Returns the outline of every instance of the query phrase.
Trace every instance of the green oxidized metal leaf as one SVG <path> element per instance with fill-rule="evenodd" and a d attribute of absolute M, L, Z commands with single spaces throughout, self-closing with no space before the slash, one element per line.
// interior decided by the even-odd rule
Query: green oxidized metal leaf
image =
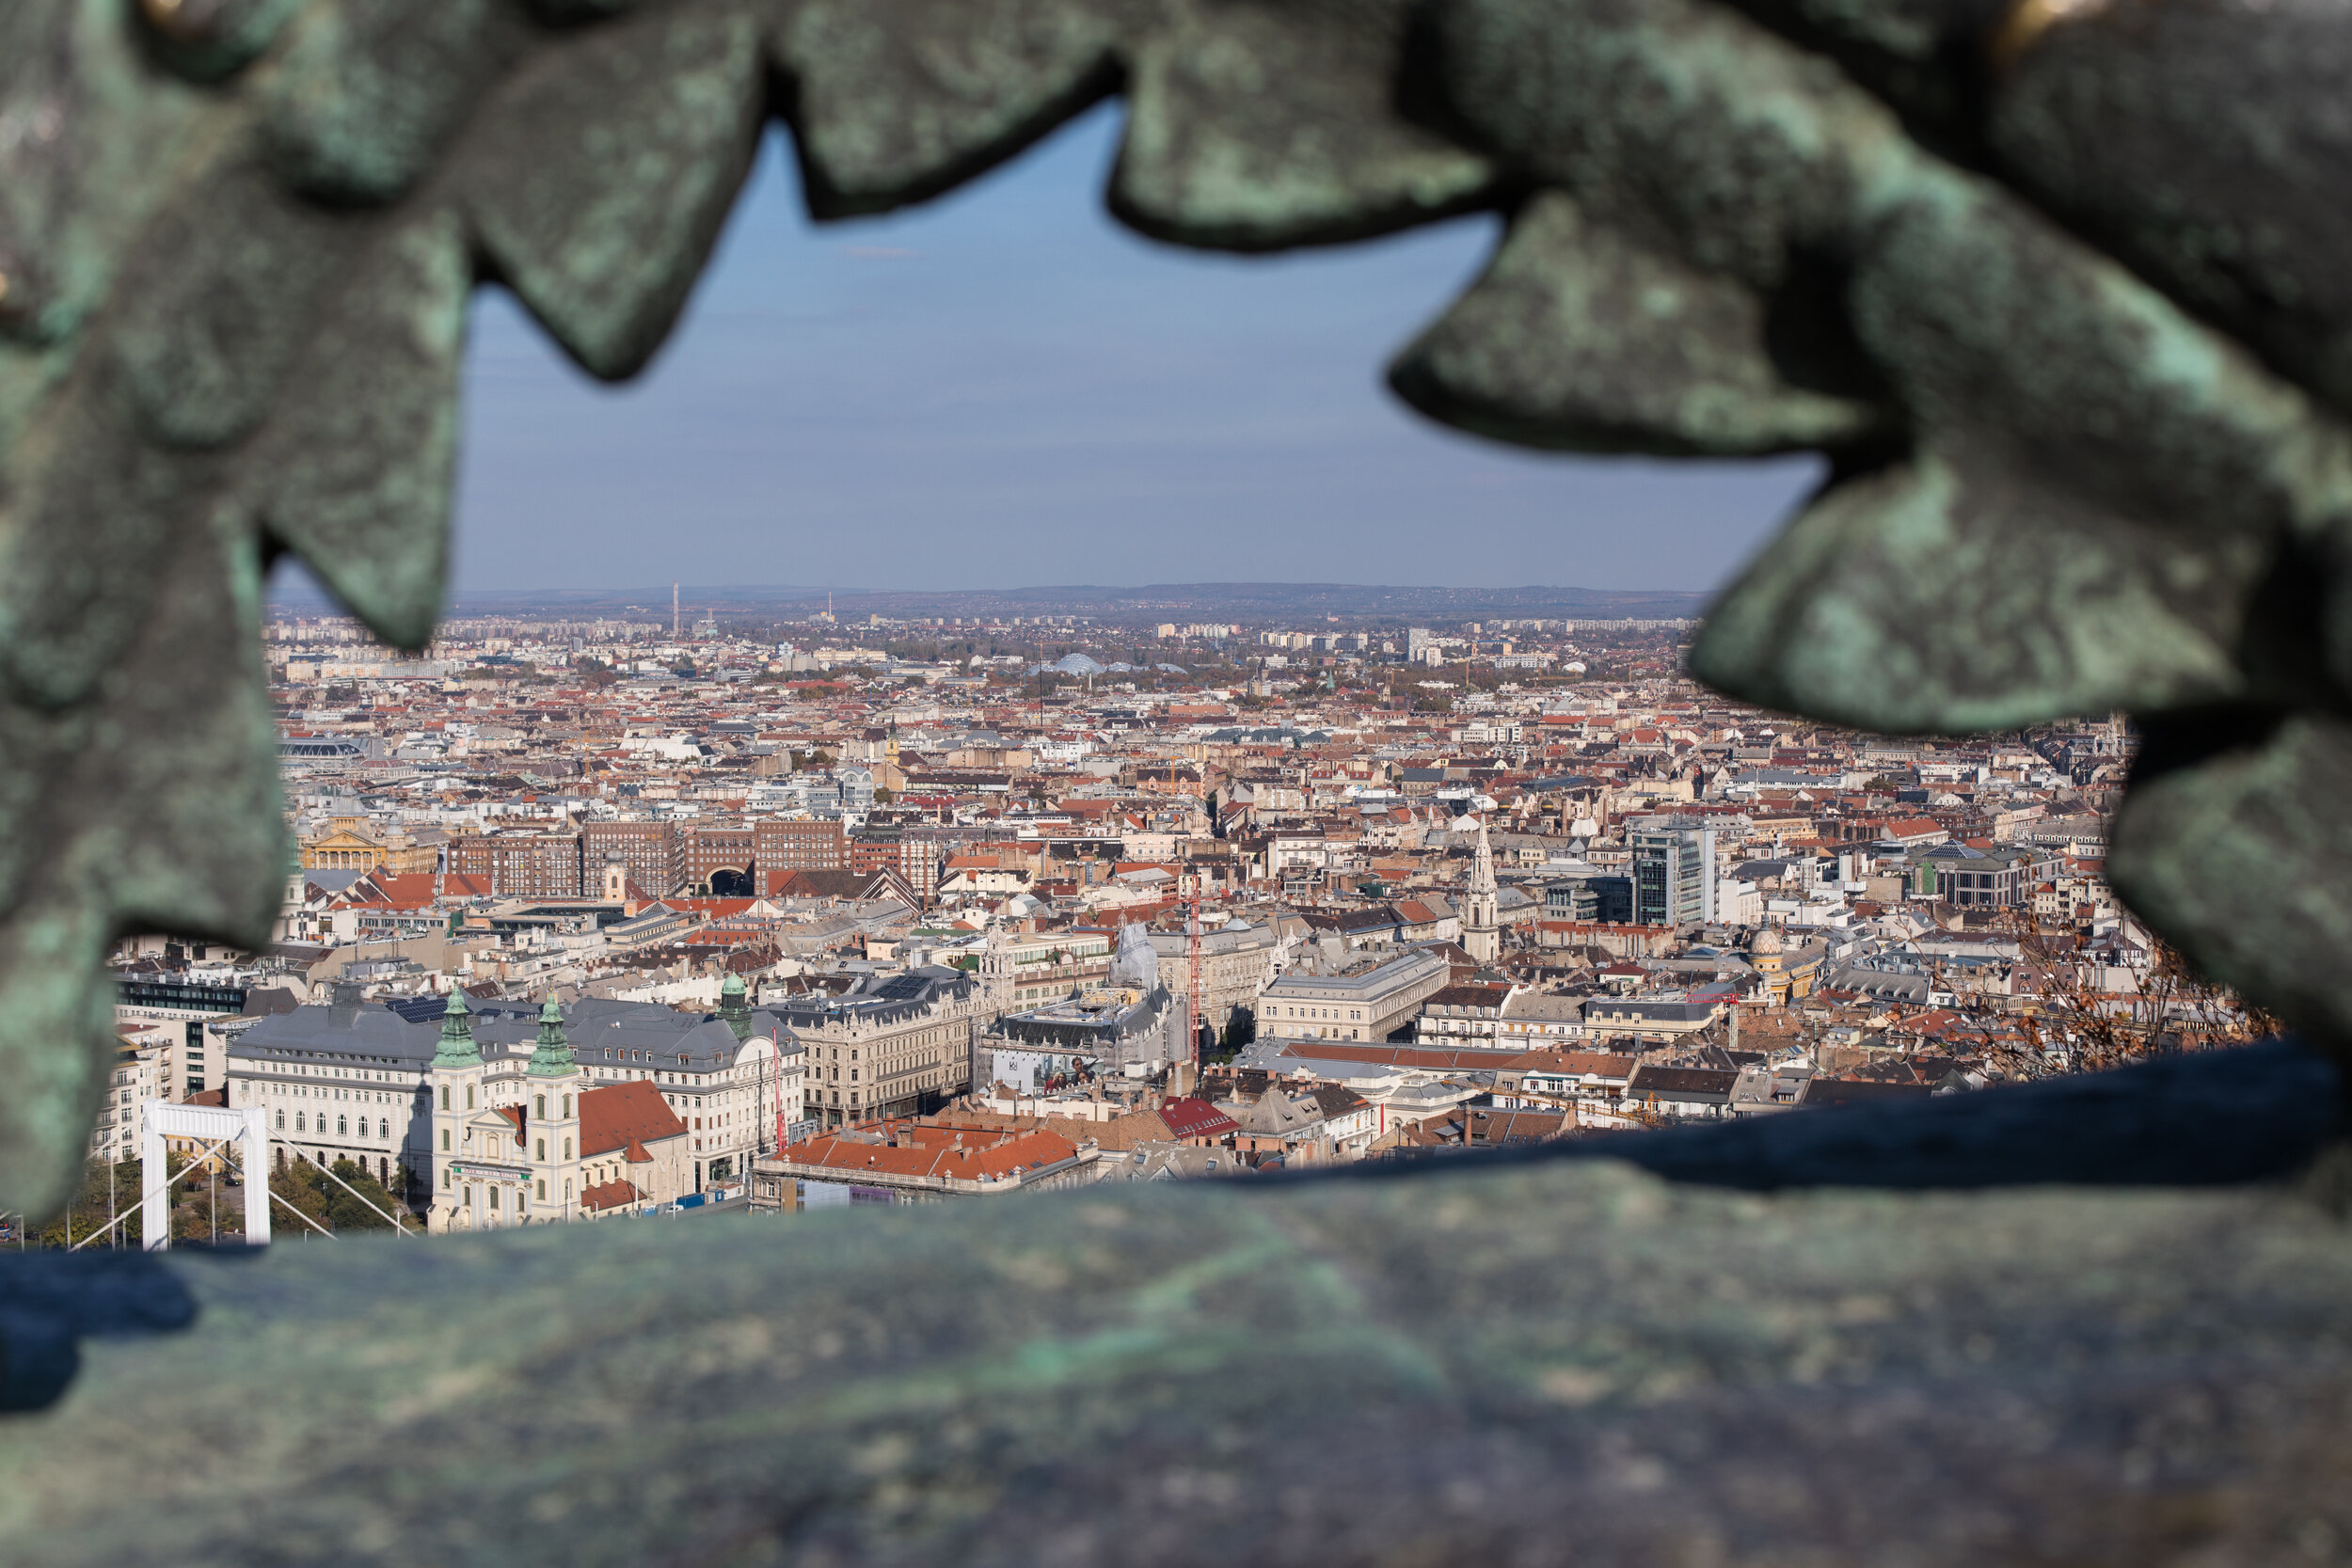
<path fill-rule="evenodd" d="M 2155 731 L 2113 831 L 2108 876 L 2131 905 L 2205 970 L 2273 1007 L 2292 1024 L 2330 1041 L 2352 1038 L 2352 998 L 2344 982 L 2345 954 L 2352 951 L 2352 904 L 2344 895 L 2347 868 L 2352 868 L 2352 827 L 2342 808 L 2352 788 L 2352 731 L 2340 717 L 2305 713 L 2259 725 L 2223 714 L 2188 718 Z"/>
<path fill-rule="evenodd" d="M 247 485 L 270 532 L 301 554 L 322 579 L 389 642 L 416 648 L 428 641 L 440 606 L 448 558 L 448 521 L 457 438 L 457 398 L 471 270 L 456 216 L 443 213 L 400 226 L 375 245 L 349 278 L 291 375 L 292 389 L 278 420 L 258 441 Z"/>
<path fill-rule="evenodd" d="M 1892 409 L 1883 403 L 1797 384 L 1774 356 L 1772 306 L 1757 291 L 1725 274 L 1703 271 L 1585 216 L 1566 193 L 1545 190 L 1519 210 L 1494 261 L 1474 287 L 1397 359 L 1390 378 L 1401 397 L 1443 422 L 1518 444 L 1580 451 L 1732 455 L 1843 447 L 1895 434 Z"/>
<path fill-rule="evenodd" d="M 486 81 L 507 63 L 522 40 L 516 19 L 490 0 L 442 0 L 421 7 L 405 0 L 344 0 L 339 5 L 308 8 L 267 90 L 263 126 L 271 165 L 294 190 L 336 203 L 373 203 L 390 200 L 421 178 Z"/>
<path fill-rule="evenodd" d="M 179 199 L 158 215 L 140 255 L 120 283 L 121 316 L 99 329 L 118 345 L 122 375 L 148 434 L 164 446 L 197 451 L 220 450 L 247 435 L 274 406 L 286 367 L 305 340 L 321 292 L 330 287 L 344 254 L 358 238 L 352 220 L 296 198 L 265 170 L 248 166 L 234 169 Z"/>
<path fill-rule="evenodd" d="M 762 110 L 762 56 L 755 22 L 738 11 L 708 6 L 651 10 L 559 38 L 494 94 L 459 153 L 453 184 L 499 277 L 583 368 L 604 378 L 626 376 L 643 367 L 673 325 L 749 167 Z"/>
<path fill-rule="evenodd" d="M 38 796 L 8 817 L 0 939 L 0 1066 L 16 1086 L 0 1103 L 0 1205 L 40 1213 L 58 1199 L 85 1151 L 90 1121 L 113 1064 L 112 985 L 104 958 L 119 936 L 154 927 L 214 933 L 255 947 L 267 941 L 287 856 L 278 812 L 274 724 L 265 698 L 258 641 L 260 584 L 257 555 L 243 519 L 224 515 L 165 542 L 161 565 L 177 591 L 156 596 L 93 697 L 65 713 L 9 712 L 7 771 L 39 779 Z"/>
<path fill-rule="evenodd" d="M 2092 509 L 1995 459 L 1938 452 L 1830 486 L 1722 598 L 1692 653 L 1692 672 L 1719 688 L 1777 710 L 1808 713 L 1863 728 L 1902 734 L 2003 728 L 2125 705 L 2177 706 L 2242 698 L 2247 683 L 2234 656 L 2268 561 L 2263 541 L 2248 536 L 2153 552 L 2135 519 Z"/>
<path fill-rule="evenodd" d="M 1401 0 L 1323 0 L 1287 6 L 1254 4 L 1172 8 L 1165 23 L 1129 46 L 1131 114 L 1110 190 L 1112 211 L 1141 231 L 1187 244 L 1251 250 L 1359 238 L 1428 221 L 1486 200 L 1495 179 L 1489 160 L 1397 113 L 1405 89 L 1405 44 L 1414 8 Z"/>
<path fill-rule="evenodd" d="M 1108 91 L 1115 85 L 1114 47 L 1133 23 L 1152 8 L 1138 0 L 812 0 L 792 9 L 777 29 L 774 55 L 793 84 L 790 114 L 804 166 L 808 206 L 821 218 L 878 211 L 937 194 L 989 168 Z"/>

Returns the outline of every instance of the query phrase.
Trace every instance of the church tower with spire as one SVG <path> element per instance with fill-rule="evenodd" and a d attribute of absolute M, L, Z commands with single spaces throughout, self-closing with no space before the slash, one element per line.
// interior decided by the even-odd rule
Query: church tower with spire
<path fill-rule="evenodd" d="M 1486 820 L 1481 815 L 1474 862 L 1465 902 L 1463 924 L 1463 947 L 1479 964 L 1491 964 L 1500 958 L 1501 944 L 1498 895 Z"/>
<path fill-rule="evenodd" d="M 440 1230 L 457 1229 L 464 1206 L 461 1171 L 465 1161 L 476 1152 L 470 1148 L 470 1125 L 483 1101 L 488 1067 L 472 1035 L 470 1010 L 462 989 L 453 986 L 445 1008 L 438 1042 L 430 1071 L 432 1130 L 430 1228 Z"/>
<path fill-rule="evenodd" d="M 1012 1010 L 1014 999 L 1014 960 L 1001 924 L 992 924 L 986 937 L 978 972 L 982 1010 L 993 1018 Z"/>
<path fill-rule="evenodd" d="M 548 996 L 540 1013 L 538 1037 L 525 1074 L 530 1085 L 524 1135 L 532 1170 L 529 1214 L 534 1219 L 554 1222 L 574 1217 L 579 1196 L 580 1146 L 580 1098 L 587 1085 L 565 1033 L 562 1013 L 552 994 Z"/>

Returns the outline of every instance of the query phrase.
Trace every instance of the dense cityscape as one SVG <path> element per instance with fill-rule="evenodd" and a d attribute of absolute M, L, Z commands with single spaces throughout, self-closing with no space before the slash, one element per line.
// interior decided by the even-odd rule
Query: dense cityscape
<path fill-rule="evenodd" d="M 1617 1134 L 1652 1126 L 1948 1094 L 2244 1037 L 2265 1022 L 2190 974 L 2115 902 L 2101 878 L 2106 818 L 2130 765 L 2131 733 L 2112 720 L 1970 740 L 1887 739 L 1766 714 L 1714 696 L 1680 673 L 1690 618 L 1486 618 L 1410 624 L 1374 611 L 1179 621 L 1166 606 L 958 604 L 850 613 L 825 596 L 761 608 L 666 604 L 457 610 L 421 655 L 394 654 L 332 612 L 281 607 L 265 628 L 294 852 L 275 942 L 258 953 L 163 934 L 121 944 L 114 1081 L 75 1209 L 50 1228 L 78 1241 L 119 1215 L 152 1103 L 262 1108 L 276 1196 L 311 1230 L 399 1224 L 436 1232 L 719 1209 L 911 1203 L 1091 1183 L 1225 1176 Z M 212 1165 L 177 1184 L 173 1230 L 199 1238 L 236 1228 L 229 1157 L 200 1150 Z"/>

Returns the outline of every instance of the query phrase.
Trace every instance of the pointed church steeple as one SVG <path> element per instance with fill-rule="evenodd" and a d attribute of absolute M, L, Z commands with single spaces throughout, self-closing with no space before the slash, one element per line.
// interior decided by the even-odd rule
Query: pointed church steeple
<path fill-rule="evenodd" d="M 527 1071 L 533 1076 L 557 1076 L 576 1071 L 576 1060 L 564 1031 L 561 1010 L 550 993 L 545 1000 L 539 1020 L 539 1034 Z"/>
<path fill-rule="evenodd" d="M 1499 899 L 1486 819 L 1481 814 L 1474 861 L 1468 890 L 1463 926 L 1463 948 L 1481 964 L 1493 963 L 1500 957 Z"/>
<path fill-rule="evenodd" d="M 470 1029 L 470 1010 L 462 989 L 453 985 L 446 1006 L 438 1042 L 433 1065 L 437 1067 L 481 1066 L 484 1060 Z"/>

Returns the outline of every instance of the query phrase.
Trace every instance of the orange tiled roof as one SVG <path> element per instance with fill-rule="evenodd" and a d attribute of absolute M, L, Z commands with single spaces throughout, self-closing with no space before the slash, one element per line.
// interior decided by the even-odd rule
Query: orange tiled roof
<path fill-rule="evenodd" d="M 628 1206 L 644 1200 L 644 1196 L 632 1183 L 626 1180 L 616 1180 L 586 1187 L 582 1192 L 580 1201 L 583 1209 L 597 1211 Z"/>
<path fill-rule="evenodd" d="M 584 1091 L 580 1098 L 581 1148 L 584 1157 L 591 1158 L 626 1148 L 630 1161 L 651 1158 L 641 1149 L 643 1144 L 686 1133 L 687 1128 L 649 1080 L 632 1080 Z"/>
<path fill-rule="evenodd" d="M 866 1172 L 913 1178 L 948 1178 L 958 1180 L 1004 1180 L 1023 1169 L 1053 1164 L 1075 1156 L 1076 1143 L 1057 1132 L 1036 1130 L 990 1138 L 986 1133 L 949 1127 L 888 1124 L 895 1143 L 865 1143 L 836 1135 L 822 1136 L 794 1147 L 791 1157 L 796 1163 L 850 1174 Z"/>

